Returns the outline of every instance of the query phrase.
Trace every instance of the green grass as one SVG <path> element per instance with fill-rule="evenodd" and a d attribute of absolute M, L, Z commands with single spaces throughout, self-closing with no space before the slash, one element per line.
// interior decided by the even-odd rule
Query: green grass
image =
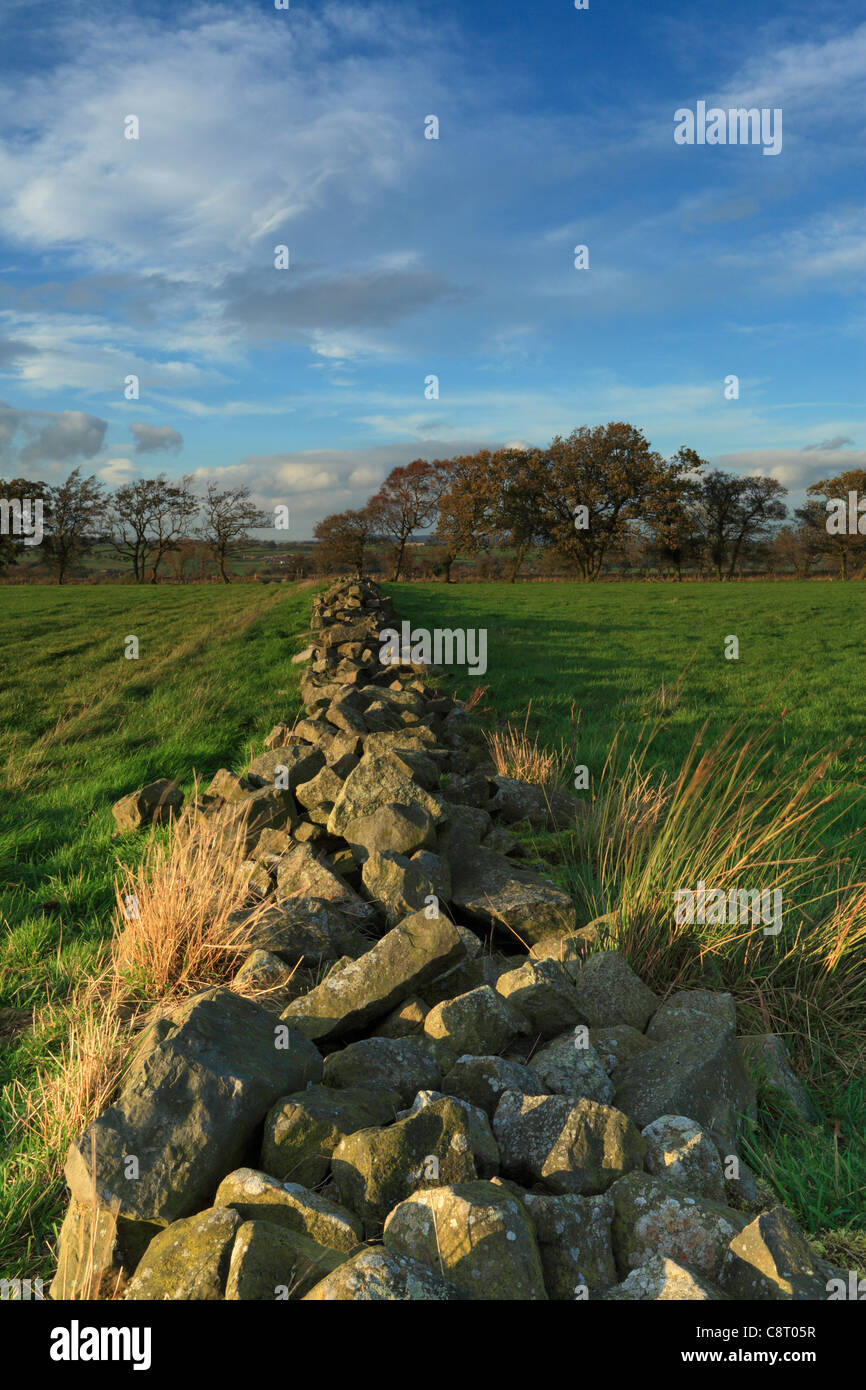
<path fill-rule="evenodd" d="M 629 581 L 598 585 L 552 583 L 386 584 L 399 614 L 419 627 L 487 628 L 487 673 L 478 676 L 456 675 L 450 687 L 464 699 L 476 686 L 488 686 L 484 701 L 499 719 L 522 723 L 532 700 L 531 728 L 540 731 L 548 745 L 575 744 L 571 706 L 579 717 L 576 748 L 591 776 L 599 775 L 616 728 L 623 723 L 630 738 L 637 735 L 647 715 L 655 715 L 687 666 L 676 702 L 666 709 L 666 728 L 656 741 L 655 758 L 674 775 L 679 768 L 703 719 L 710 720 L 710 737 L 767 702 L 768 715 L 787 711 L 774 738 L 778 747 L 811 751 L 852 738 L 853 750 L 830 765 L 828 786 L 856 793 L 863 783 L 863 750 L 866 745 L 866 684 L 863 677 L 866 622 L 864 586 L 805 582 L 729 584 L 651 584 Z M 725 637 L 739 637 L 739 660 L 724 659 Z M 844 824 L 849 829 L 858 823 L 853 812 Z"/>
<path fill-rule="evenodd" d="M 482 676 L 453 672 L 448 685 L 463 698 L 486 686 L 479 708 L 491 729 L 508 721 L 522 726 L 531 699 L 530 732 L 549 748 L 565 744 L 590 771 L 596 814 L 585 833 L 527 836 L 532 858 L 546 859 L 576 902 L 579 924 L 616 909 L 619 914 L 616 943 L 655 989 L 706 987 L 734 992 L 744 1030 L 781 1032 L 822 1120 L 807 1126 L 765 1104 L 751 1152 L 754 1165 L 831 1257 L 866 1270 L 866 928 L 863 893 L 843 887 L 866 882 L 863 756 L 866 710 L 863 670 L 863 586 L 792 583 L 651 585 L 627 582 L 609 585 L 405 584 L 387 586 L 399 614 L 420 628 L 487 628 L 489 669 Z M 711 928 L 671 931 L 674 888 L 695 887 L 699 877 L 711 885 L 783 888 L 787 928 L 777 940 Z M 701 747 L 658 829 L 636 833 L 627 823 L 648 785 L 674 784 L 704 723 Z M 794 799 L 822 748 L 837 748 L 852 740 L 819 770 L 804 808 Z M 739 637 L 739 661 L 724 660 L 725 638 Z M 742 725 L 728 746 L 723 736 L 739 720 Z M 617 785 L 631 788 L 633 798 L 618 797 Z M 619 751 L 604 770 L 613 742 Z M 647 732 L 661 720 L 648 748 Z"/>
<path fill-rule="evenodd" d="M 0 635 L 7 673 L 0 695 L 0 742 L 4 787 L 0 803 L 0 1011 L 0 1051 L 1 1118 L 11 1152 L 4 1169 L 0 1206 L 0 1277 L 47 1275 L 46 1245 L 62 1207 L 59 1189 L 45 1190 L 45 1176 L 31 1142 L 10 1131 L 12 1079 L 30 1087 L 38 1069 L 49 1065 L 60 1034 L 15 1027 L 47 1000 L 62 1001 L 74 983 L 93 969 L 99 947 L 110 933 L 117 862 L 135 864 L 144 852 L 144 836 L 113 840 L 112 803 L 124 794 L 159 777 L 174 777 L 189 794 L 196 774 L 205 782 L 222 765 L 241 772 L 269 729 L 282 718 L 291 722 L 299 707 L 299 671 L 289 660 L 309 636 L 310 587 L 240 585 L 164 587 L 0 587 Z M 139 659 L 124 659 L 124 640 L 133 633 L 139 640 Z"/>

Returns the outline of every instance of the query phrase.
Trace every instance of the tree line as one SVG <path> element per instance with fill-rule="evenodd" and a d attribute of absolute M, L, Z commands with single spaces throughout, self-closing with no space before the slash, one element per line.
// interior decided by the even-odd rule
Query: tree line
<path fill-rule="evenodd" d="M 0 500 L 7 502 L 0 542 L 0 572 L 19 563 L 26 548 L 24 539 L 8 523 L 10 499 L 42 503 L 42 553 L 59 583 L 65 583 L 71 570 L 95 545 L 108 545 L 117 556 L 129 563 L 136 583 L 158 583 L 169 556 L 184 548 L 191 550 L 196 541 L 209 552 L 221 581 L 230 583 L 229 560 L 234 549 L 247 540 L 248 529 L 272 526 L 273 517 L 256 507 L 246 486 L 223 489 L 211 481 L 203 497 L 193 494 L 191 474 L 174 481 L 164 476 L 125 483 L 111 492 L 94 476 L 84 478 L 77 467 L 62 484 L 52 486 L 27 478 L 0 479 Z"/>
<path fill-rule="evenodd" d="M 556 436 L 547 448 L 507 448 L 429 461 L 422 459 L 394 468 L 366 506 L 328 515 L 315 527 L 324 569 L 363 570 L 369 547 L 386 542 L 391 553 L 390 578 L 395 581 L 405 571 L 409 541 L 421 531 L 433 534 L 440 575 L 449 581 L 457 559 L 505 550 L 510 557 L 508 578 L 514 582 L 529 551 L 546 551 L 579 580 L 597 581 L 610 554 L 633 548 L 659 571 L 680 579 L 688 566 L 725 581 L 734 578 L 746 550 L 771 540 L 776 555 L 793 565 L 796 574 L 806 577 L 819 556 L 836 556 L 843 579 L 850 575 L 852 560 L 866 560 L 866 536 L 828 533 L 826 501 L 858 488 L 866 495 L 866 470 L 853 470 L 809 487 L 806 505 L 795 510 L 793 524 L 785 527 L 787 489 L 772 477 L 735 475 L 714 468 L 687 445 L 667 459 L 652 449 L 642 431 L 622 421 L 580 428 L 566 437 Z"/>
<path fill-rule="evenodd" d="M 504 564 L 507 578 L 514 582 L 528 557 L 543 560 L 586 582 L 598 580 L 612 556 L 681 580 L 686 569 L 728 581 L 740 571 L 744 555 L 762 547 L 802 578 L 829 556 L 843 579 L 862 572 L 866 561 L 866 515 L 862 528 L 828 530 L 828 501 L 857 493 L 866 499 L 866 469 L 853 469 L 808 487 L 805 502 L 789 519 L 785 487 L 771 477 L 734 475 L 715 468 L 686 445 L 668 459 L 653 450 L 641 430 L 621 421 L 556 436 L 546 449 L 511 447 L 432 461 L 419 458 L 393 469 L 364 507 L 331 514 L 315 526 L 318 568 L 324 572 L 363 571 L 375 546 L 385 546 L 388 577 L 398 580 L 410 567 L 410 548 L 423 533 L 434 543 L 425 548 L 427 567 L 449 582 L 469 561 L 481 575 Z M 10 524 L 10 498 L 42 503 L 42 555 L 60 584 L 94 545 L 106 545 L 130 566 L 135 583 L 158 583 L 170 559 L 182 574 L 185 553 L 205 551 L 223 582 L 230 582 L 230 557 L 252 529 L 273 528 L 274 517 L 255 506 L 248 486 L 223 489 L 211 481 L 202 497 L 193 492 L 193 477 L 137 479 L 110 490 L 77 468 L 59 485 L 22 478 L 0 479 L 0 572 L 19 563 L 26 546 L 19 527 Z"/>

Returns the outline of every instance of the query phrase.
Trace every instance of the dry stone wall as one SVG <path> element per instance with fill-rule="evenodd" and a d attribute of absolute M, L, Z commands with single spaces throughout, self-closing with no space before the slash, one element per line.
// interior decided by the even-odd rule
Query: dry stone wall
<path fill-rule="evenodd" d="M 776 1039 L 739 1039 L 730 995 L 687 989 L 663 1000 L 636 976 L 601 923 L 578 929 L 571 900 L 538 865 L 528 863 L 514 825 L 565 828 L 587 810 L 576 799 L 497 775 L 479 725 L 417 665 L 381 666 L 378 631 L 396 621 L 389 602 L 369 580 L 346 580 L 316 598 L 302 684 L 305 718 L 276 727 L 242 779 L 223 769 L 183 815 L 243 826 L 248 905 L 235 916 L 244 958 L 231 988 L 208 988 L 161 1017 L 140 1037 L 116 1101 L 71 1147 L 65 1169 L 72 1198 L 61 1236 L 52 1298 L 79 1297 L 86 1264 L 96 1265 L 97 1289 L 135 1300 L 620 1300 L 823 1299 L 836 1272 L 816 1257 L 789 1214 L 757 1183 L 739 1154 L 742 1129 L 756 1113 L 751 1066 L 757 1057 L 796 1101 L 796 1084 Z M 158 783 L 125 797 L 114 810 L 120 827 L 151 823 L 181 804 L 172 783 Z"/>

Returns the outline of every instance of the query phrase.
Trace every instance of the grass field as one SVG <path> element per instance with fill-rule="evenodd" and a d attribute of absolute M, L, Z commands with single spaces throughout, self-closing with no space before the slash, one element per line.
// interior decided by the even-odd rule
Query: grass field
<path fill-rule="evenodd" d="M 595 587 L 552 583 L 452 585 L 406 583 L 386 586 L 400 615 L 421 628 L 487 628 L 488 664 L 485 675 L 454 674 L 448 685 L 463 698 L 480 694 L 477 706 L 492 729 L 509 721 L 523 728 L 530 702 L 529 733 L 549 748 L 566 748 L 565 769 L 586 764 L 605 830 L 598 836 L 535 837 L 535 845 L 575 896 L 581 921 L 619 908 L 621 944 L 641 974 L 658 988 L 707 986 L 735 993 L 742 1023 L 753 1032 L 781 1032 L 822 1120 L 818 1129 L 804 1125 L 765 1096 L 753 1159 L 805 1227 L 842 1261 L 866 1267 L 866 834 L 864 827 L 866 688 L 863 681 L 864 589 L 862 585 L 783 583 L 668 585 L 623 582 Z M 750 931 L 672 930 L 673 889 L 698 882 L 744 886 L 748 886 L 784 888 L 787 931 L 754 947 Z M 653 807 L 653 786 L 674 784 L 705 721 L 708 727 L 687 778 L 674 788 L 671 828 L 642 836 L 628 829 L 628 817 L 642 805 Z M 841 750 L 816 772 L 811 790 L 798 802 L 796 787 L 808 786 L 809 764 L 826 747 Z M 644 758 L 629 768 L 627 754 L 645 746 L 646 730 L 662 721 Z M 725 660 L 725 641 L 732 634 L 739 638 L 739 660 Z M 619 756 L 605 774 L 605 761 L 616 738 Z M 616 792 L 621 773 L 632 801 Z M 728 745 L 724 735 L 736 721 L 743 721 Z"/>
<path fill-rule="evenodd" d="M 273 724 L 297 713 L 299 668 L 289 663 L 309 632 L 310 587 L 237 585 L 166 587 L 0 587 L 0 636 L 6 669 L 0 700 L 4 792 L 0 804 L 0 1084 L 4 1088 L 1 1118 L 13 1151 L 3 1170 L 0 1204 L 0 1277 L 49 1272 L 43 1245 L 62 1206 L 58 1188 L 45 1189 L 44 1156 L 18 1133 L 9 1135 L 13 1079 L 26 1089 L 57 1047 L 63 1028 L 27 1030 L 32 1011 L 50 1000 L 61 1003 L 75 982 L 92 970 L 98 948 L 110 930 L 118 859 L 130 865 L 143 851 L 144 839 L 112 840 L 111 804 L 130 790 L 166 775 L 190 792 L 196 774 L 206 781 L 221 765 L 240 772 Z M 130 634 L 139 637 L 139 659 L 124 658 L 124 643 Z"/>
<path fill-rule="evenodd" d="M 457 675 L 450 687 L 464 699 L 478 686 L 487 687 L 483 701 L 498 717 L 522 723 L 531 700 L 530 725 L 550 744 L 576 742 L 571 710 L 579 719 L 576 745 L 580 760 L 597 776 L 619 724 L 634 738 L 647 718 L 663 711 L 667 727 L 655 742 L 656 759 L 672 773 L 678 770 L 701 723 L 710 720 L 708 738 L 767 703 L 766 723 L 786 710 L 774 736 L 776 746 L 809 752 L 852 739 L 852 748 L 831 765 L 828 784 L 856 795 L 863 788 L 866 744 L 866 589 L 858 584 L 752 582 L 747 584 L 650 584 L 630 581 L 592 586 L 555 583 L 399 584 L 385 585 L 400 615 L 419 627 L 487 628 L 487 672 L 482 676 Z M 725 660 L 725 639 L 731 634 L 739 638 L 739 659 Z M 864 825 L 863 807 L 845 819 L 845 828 Z"/>
<path fill-rule="evenodd" d="M 485 627 L 488 632 L 488 672 L 448 682 L 463 698 L 487 686 L 479 706 L 490 726 L 525 723 L 550 748 L 565 743 L 589 769 L 597 798 L 605 797 L 604 764 L 619 725 L 626 750 L 636 744 L 648 718 L 665 720 L 650 752 L 653 771 L 675 779 L 704 720 L 710 720 L 705 747 L 723 750 L 723 732 L 739 717 L 762 725 L 787 710 L 770 737 L 770 758 L 747 783 L 791 779 L 790 761 L 852 740 L 821 772 L 820 789 L 839 801 L 800 824 L 774 803 L 785 829 L 785 853 L 766 869 L 797 885 L 811 926 L 814 950 L 772 943 L 753 955 L 736 940 L 721 949 L 695 939 L 685 952 L 669 935 L 661 884 L 702 867 L 717 840 L 741 836 L 761 864 L 767 856 L 749 818 L 750 792 L 732 792 L 724 756 L 685 802 L 676 826 L 683 844 L 663 847 L 647 872 L 643 840 L 616 842 L 608 864 L 595 844 L 539 834 L 533 844 L 573 893 L 582 921 L 623 901 L 630 905 L 627 942 L 638 969 L 658 987 L 702 983 L 732 989 L 750 1027 L 783 1032 L 823 1120 L 818 1129 L 800 1124 L 766 1097 L 755 1159 L 808 1231 L 840 1263 L 866 1268 L 866 1083 L 866 936 L 862 917 L 825 907 L 829 882 L 866 879 L 862 793 L 866 698 L 862 676 L 863 588 L 853 584 L 571 585 L 567 584 L 386 585 L 400 614 L 421 627 Z M 222 766 L 241 771 L 271 725 L 298 709 L 298 673 L 288 656 L 306 642 L 312 587 L 0 587 L 0 635 L 7 660 L 0 700 L 5 791 L 0 801 L 0 1083 L 4 1087 L 1 1117 L 11 1144 L 0 1197 L 0 1277 L 51 1275 L 50 1243 L 63 1207 L 63 1184 L 46 1176 L 59 1158 L 12 1124 L 40 1069 L 50 1070 L 65 1034 L 63 1000 L 93 966 L 111 925 L 117 863 L 132 864 L 144 853 L 145 839 L 112 840 L 111 804 L 122 794 L 160 776 L 172 776 L 187 790 Z M 50 1026 L 26 1027 L 47 1000 L 60 1006 Z M 739 661 L 724 660 L 725 638 L 739 637 Z M 139 637 L 139 660 L 123 658 L 125 640 Z"/>

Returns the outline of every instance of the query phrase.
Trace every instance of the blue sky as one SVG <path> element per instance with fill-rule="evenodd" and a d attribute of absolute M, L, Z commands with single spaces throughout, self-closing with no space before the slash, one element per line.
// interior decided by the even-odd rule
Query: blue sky
<path fill-rule="evenodd" d="M 62 478 L 76 464 L 112 483 L 163 472 L 248 483 L 263 506 L 289 503 L 292 539 L 304 539 L 325 513 L 362 504 L 394 464 L 510 442 L 542 443 L 577 426 L 626 418 L 667 455 L 685 443 L 724 468 L 772 473 L 798 497 L 808 483 L 866 462 L 863 416 L 866 244 L 866 17 L 854 4 L 644 4 L 595 0 L 582 12 L 570 0 L 356 3 L 155 4 L 3 2 L 0 101 L 0 473 Z M 676 146 L 673 112 L 703 100 L 712 106 L 782 108 L 783 150 L 766 157 L 759 146 Z M 590 269 L 574 269 L 575 244 L 589 246 Z M 140 376 L 140 399 L 123 399 L 127 375 Z M 274 269 L 275 245 L 289 246 L 290 269 Z M 140 139 L 124 139 L 124 117 L 138 116 Z M 739 400 L 724 399 L 727 375 L 739 376 Z M 439 140 L 424 139 L 426 116 L 439 117 Z M 439 400 L 424 399 L 428 375 L 439 376 Z"/>

